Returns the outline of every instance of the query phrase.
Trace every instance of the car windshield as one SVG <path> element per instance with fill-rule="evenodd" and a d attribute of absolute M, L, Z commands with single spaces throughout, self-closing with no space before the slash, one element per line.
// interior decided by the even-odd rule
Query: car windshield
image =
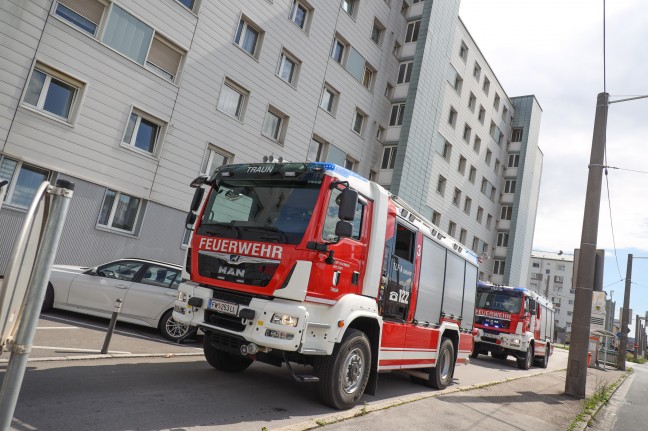
<path fill-rule="evenodd" d="M 501 311 L 511 313 L 519 313 L 522 305 L 522 300 L 521 293 L 497 291 L 486 291 L 478 290 L 477 297 L 477 303 L 476 307 L 479 308 L 496 311 Z"/>
<path fill-rule="evenodd" d="M 210 195 L 197 233 L 201 235 L 209 235 L 257 241 L 290 244 L 300 243 L 311 219 L 320 188 L 320 183 L 293 182 L 282 180 L 238 180 L 222 180 Z"/>

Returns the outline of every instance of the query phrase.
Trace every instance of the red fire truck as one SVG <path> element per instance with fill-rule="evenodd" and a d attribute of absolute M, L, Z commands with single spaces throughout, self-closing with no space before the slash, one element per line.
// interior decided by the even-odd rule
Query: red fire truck
<path fill-rule="evenodd" d="M 191 184 L 197 188 L 186 223 L 195 226 L 174 311 L 174 319 L 199 328 L 205 333 L 204 354 L 209 364 L 225 372 L 241 372 L 255 360 L 279 366 L 284 365 L 298 382 L 316 382 L 318 398 L 332 408 L 350 409 L 364 393 L 375 394 L 378 372 L 400 370 L 409 373 L 415 381 L 440 389 L 450 385 L 456 363 L 467 363 L 472 349 L 474 301 L 477 283 L 477 256 L 422 217 L 381 186 L 337 165 L 322 163 L 265 163 L 222 166 L 208 178 L 200 177 Z M 291 363 L 312 366 L 312 375 L 296 375 Z"/>
<path fill-rule="evenodd" d="M 471 356 L 475 358 L 480 354 L 491 354 L 493 358 L 505 360 L 510 354 L 516 358 L 518 367 L 525 370 L 530 368 L 533 363 L 543 368 L 547 367 L 550 356 L 553 352 L 554 314 L 553 304 L 541 295 L 522 287 L 509 287 L 479 281 L 477 289 L 477 298 L 475 312 L 475 326 L 477 330 L 474 349 Z"/>

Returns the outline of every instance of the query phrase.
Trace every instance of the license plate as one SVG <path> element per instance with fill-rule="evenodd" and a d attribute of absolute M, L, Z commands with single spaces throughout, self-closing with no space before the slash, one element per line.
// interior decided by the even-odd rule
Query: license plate
<path fill-rule="evenodd" d="M 238 304 L 234 304 L 213 299 L 209 299 L 209 308 L 218 312 L 222 313 L 236 316 L 238 313 Z"/>

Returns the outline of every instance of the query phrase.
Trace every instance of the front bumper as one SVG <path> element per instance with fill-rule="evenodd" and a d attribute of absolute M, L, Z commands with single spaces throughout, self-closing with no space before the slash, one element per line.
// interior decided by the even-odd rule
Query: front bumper
<path fill-rule="evenodd" d="M 478 329 L 478 333 L 476 334 L 474 339 L 475 343 L 481 343 L 482 346 L 487 347 L 491 346 L 514 351 L 527 351 L 530 342 L 523 336 L 517 334 L 501 333 L 496 334 L 484 331 L 483 329 Z"/>

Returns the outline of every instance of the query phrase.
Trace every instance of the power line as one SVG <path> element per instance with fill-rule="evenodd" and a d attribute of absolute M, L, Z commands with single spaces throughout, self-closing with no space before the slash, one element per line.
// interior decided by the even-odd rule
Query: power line
<path fill-rule="evenodd" d="M 616 245 L 615 236 L 612 217 L 612 212 L 610 195 L 610 191 L 608 179 L 608 170 L 606 167 L 604 171 L 605 173 L 605 179 L 607 196 L 609 213 L 610 217 L 610 224 L 612 236 L 614 252 L 615 259 L 618 273 L 620 278 L 622 278 L 622 275 L 620 269 L 617 252 Z M 607 158 L 607 153 L 605 157 Z M 606 163 L 607 165 L 607 159 Z"/>
<path fill-rule="evenodd" d="M 619 280 L 614 282 L 607 285 L 602 288 L 605 289 L 621 282 L 625 281 L 624 277 Z"/>
<path fill-rule="evenodd" d="M 610 169 L 612 169 L 626 171 L 638 173 L 648 174 L 648 171 L 644 171 L 631 169 L 617 167 L 609 166 L 605 166 L 605 168 Z"/>

